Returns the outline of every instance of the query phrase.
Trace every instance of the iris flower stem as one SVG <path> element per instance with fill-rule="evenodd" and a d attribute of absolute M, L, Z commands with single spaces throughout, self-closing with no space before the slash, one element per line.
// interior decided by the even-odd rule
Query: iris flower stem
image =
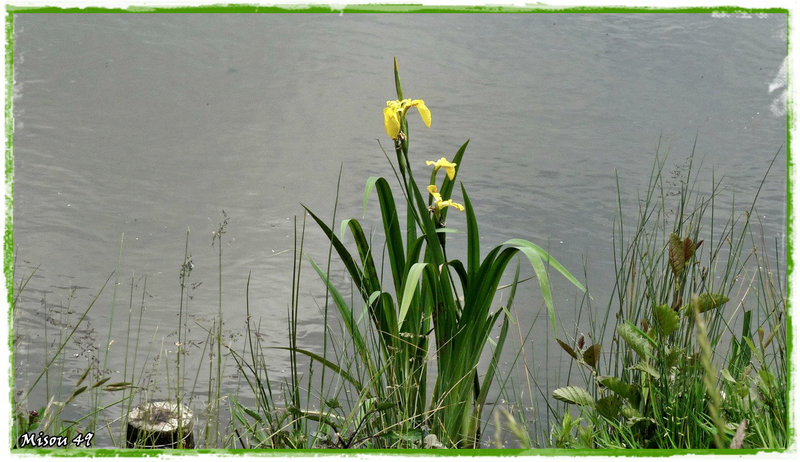
<path fill-rule="evenodd" d="M 402 150 L 401 144 L 399 140 L 395 140 L 395 146 L 398 164 L 405 188 L 408 189 L 408 184 L 406 176 L 406 162 L 405 157 Z"/>

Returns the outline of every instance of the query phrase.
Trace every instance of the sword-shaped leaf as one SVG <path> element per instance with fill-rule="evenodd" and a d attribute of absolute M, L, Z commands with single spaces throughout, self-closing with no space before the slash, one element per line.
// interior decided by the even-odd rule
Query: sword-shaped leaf
<path fill-rule="evenodd" d="M 402 291 L 402 300 L 400 306 L 400 310 L 398 318 L 398 324 L 397 331 L 401 331 L 402 326 L 409 309 L 412 300 L 417 289 L 420 277 L 423 271 L 430 264 L 426 263 L 415 263 L 409 271 L 407 276 L 404 281 L 404 285 Z"/>

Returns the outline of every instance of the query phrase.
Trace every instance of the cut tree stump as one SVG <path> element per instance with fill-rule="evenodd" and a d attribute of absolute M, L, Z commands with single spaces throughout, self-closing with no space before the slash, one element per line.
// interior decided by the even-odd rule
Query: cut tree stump
<path fill-rule="evenodd" d="M 128 414 L 128 420 L 126 432 L 127 448 L 167 449 L 171 448 L 188 449 L 194 448 L 193 429 L 193 412 L 185 405 L 167 401 L 155 401 L 139 405 Z"/>

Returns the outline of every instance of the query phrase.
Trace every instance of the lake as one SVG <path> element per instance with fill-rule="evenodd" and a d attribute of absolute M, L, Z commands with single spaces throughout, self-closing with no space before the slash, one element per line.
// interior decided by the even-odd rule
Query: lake
<path fill-rule="evenodd" d="M 147 364 L 154 395 L 167 396 L 165 374 L 174 358 L 181 295 L 179 278 L 187 237 L 193 268 L 187 283 L 187 356 L 204 371 L 198 375 L 195 408 L 201 409 L 208 384 L 206 335 L 219 311 L 219 244 L 212 235 L 227 216 L 222 242 L 224 332 L 233 346 L 241 345 L 248 278 L 251 315 L 259 321 L 264 345 L 286 346 L 296 225 L 302 227 L 304 204 L 330 222 L 341 172 L 336 219 L 361 218 L 365 182 L 369 176 L 384 176 L 396 187 L 392 170 L 380 148 L 391 149 L 380 110 L 395 96 L 391 59 L 397 57 L 406 97 L 424 99 L 434 119 L 429 130 L 410 112 L 411 161 L 416 172 L 427 172 L 424 161 L 451 156 L 469 138 L 459 175 L 476 210 L 484 252 L 510 238 L 525 238 L 542 246 L 590 288 L 594 309 L 604 311 L 614 287 L 612 233 L 618 216 L 617 181 L 625 219 L 636 220 L 637 195 L 646 188 L 659 144 L 667 172 L 681 171 L 693 149 L 700 168 L 697 190 L 706 193 L 721 179 L 720 200 L 741 213 L 749 205 L 774 154 L 779 156 L 759 194 L 757 210 L 766 242 L 776 249 L 785 268 L 787 179 L 784 59 L 788 56 L 786 15 L 663 14 L 25 14 L 14 14 L 13 255 L 15 288 L 33 274 L 17 302 L 15 316 L 14 388 L 26 391 L 111 274 L 112 278 L 52 369 L 49 388 L 41 381 L 29 399 L 31 409 L 44 406 L 58 381 L 71 388 L 89 365 L 121 382 L 137 357 L 137 372 Z M 548 390 L 563 385 L 563 352 L 555 345 L 536 282 L 522 285 L 515 303 L 523 330 L 535 322 L 535 333 L 525 348 L 549 359 L 540 368 Z M 325 287 L 305 261 L 300 294 L 298 344 L 320 350 Z M 560 338 L 590 329 L 575 319 L 583 298 L 565 279 L 552 275 Z M 305 233 L 305 252 L 318 263 L 326 262 L 329 247 L 322 232 L 309 219 Z M 272 377 L 277 383 L 288 377 L 289 355 L 270 352 Z M 375 193 L 366 207 L 365 228 L 382 236 Z M 229 357 L 223 392 L 231 395 L 242 384 Z M 334 278 L 344 291 L 349 285 L 334 257 Z M 81 417 L 92 405 L 83 397 L 70 412 Z M 447 226 L 464 229 L 463 217 L 452 211 Z M 464 249 L 463 235 L 449 235 L 455 252 Z M 108 436 L 98 435 L 98 445 L 110 445 Z M 138 356 L 129 352 L 140 338 Z M 512 353 L 503 364 L 513 370 Z"/>

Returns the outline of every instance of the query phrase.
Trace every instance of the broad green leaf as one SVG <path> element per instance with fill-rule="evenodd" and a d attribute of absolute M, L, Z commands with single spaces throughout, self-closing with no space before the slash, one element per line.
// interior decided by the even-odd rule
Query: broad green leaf
<path fill-rule="evenodd" d="M 559 262 L 543 249 L 532 242 L 522 239 L 510 239 L 502 244 L 505 245 L 521 248 L 527 248 L 531 249 L 540 255 L 542 259 L 546 261 L 548 265 L 554 268 L 576 287 L 583 292 L 587 292 L 584 286 Z"/>
<path fill-rule="evenodd" d="M 555 310 L 550 287 L 549 278 L 545 264 L 543 260 L 542 255 L 537 247 L 526 241 L 512 239 L 505 243 L 523 253 L 528 259 L 539 282 L 540 290 L 549 314 L 553 331 L 554 337 L 557 332 L 556 325 Z M 549 261 L 549 255 L 545 254 Z M 516 242 L 509 244 L 512 241 Z"/>
<path fill-rule="evenodd" d="M 623 398 L 630 399 L 634 396 L 635 387 L 628 384 L 616 377 L 610 376 L 606 376 L 602 377 L 598 377 L 597 382 Z"/>
<path fill-rule="evenodd" d="M 622 405 L 622 401 L 617 395 L 611 395 L 598 399 L 595 406 L 598 413 L 611 420 L 615 419 L 619 416 Z"/>
<path fill-rule="evenodd" d="M 669 239 L 669 261 L 673 272 L 676 278 L 679 278 L 684 273 L 684 266 L 686 261 L 684 253 L 684 243 L 676 233 L 671 233 Z"/>
<path fill-rule="evenodd" d="M 573 357 L 574 359 L 579 360 L 579 358 L 577 354 L 574 349 L 563 341 L 557 338 L 556 339 L 557 343 L 561 346 L 562 349 L 566 351 L 569 355 Z"/>
<path fill-rule="evenodd" d="M 629 322 L 627 321 L 617 327 L 617 332 L 621 338 L 625 341 L 626 345 L 636 352 L 641 358 L 646 358 L 651 356 L 651 340 L 637 328 Z"/>
<path fill-rule="evenodd" d="M 366 214 L 366 209 L 368 201 L 369 196 L 375 184 L 380 177 L 369 177 L 366 182 L 365 189 L 363 197 L 362 218 L 365 218 Z M 342 235 L 343 237 L 343 232 Z"/>
<path fill-rule="evenodd" d="M 470 280 L 474 280 L 480 264 L 480 242 L 478 225 L 476 216 L 469 197 L 463 184 L 462 183 L 461 187 L 465 205 L 467 228 L 467 272 Z"/>
<path fill-rule="evenodd" d="M 561 401 L 582 406 L 594 406 L 594 400 L 590 394 L 585 389 L 575 386 L 568 386 L 554 390 L 553 395 L 554 398 Z"/>
<path fill-rule="evenodd" d="M 658 330 L 662 337 L 667 337 L 677 330 L 680 325 L 680 318 L 677 312 L 675 312 L 669 305 L 656 305 L 653 310 L 658 326 Z"/>
<path fill-rule="evenodd" d="M 649 375 L 657 380 L 662 376 L 649 362 L 642 360 L 633 367 L 633 369 L 639 370 Z"/>
<path fill-rule="evenodd" d="M 699 313 L 703 313 L 719 307 L 729 301 L 729 298 L 721 294 L 703 293 L 696 297 L 696 301 Z M 681 309 L 685 316 L 694 316 L 693 310 L 694 310 L 692 303 L 690 303 L 683 306 Z"/>
<path fill-rule="evenodd" d="M 381 292 L 379 291 L 375 291 L 371 294 L 370 295 L 366 305 L 371 306 L 374 302 L 381 294 Z"/>
<path fill-rule="evenodd" d="M 391 189 L 388 183 L 385 179 L 379 178 L 376 184 L 384 230 L 387 250 L 390 260 L 395 290 L 399 291 L 402 284 L 402 280 L 405 266 L 405 251 L 403 244 L 399 223 L 399 219 Z"/>
<path fill-rule="evenodd" d="M 425 236 L 421 236 L 416 238 L 408 248 L 408 252 L 406 258 L 406 267 L 403 275 L 403 279 L 407 278 L 407 273 L 411 266 L 418 261 L 420 256 L 423 245 L 425 241 Z"/>
<path fill-rule="evenodd" d="M 720 371 L 720 372 L 724 379 L 730 383 L 736 383 L 736 379 L 732 376 L 728 370 L 724 368 L 723 367 Z"/>
<path fill-rule="evenodd" d="M 600 355 L 602 351 L 602 346 L 599 344 L 594 344 L 586 349 L 583 354 L 583 361 L 594 369 L 596 369 L 596 366 L 600 358 Z"/>
<path fill-rule="evenodd" d="M 464 267 L 462 262 L 459 260 L 452 260 L 448 262 L 448 265 L 454 269 L 459 278 L 462 285 L 462 288 L 466 288 L 468 284 L 468 278 L 467 273 Z"/>
<path fill-rule="evenodd" d="M 621 409 L 621 414 L 626 418 L 634 421 L 643 418 L 643 415 L 638 410 L 630 406 L 626 406 Z"/>
<path fill-rule="evenodd" d="M 356 264 L 352 256 L 342 242 L 328 226 L 307 207 L 304 204 L 303 207 L 317 223 L 329 239 L 336 250 L 349 273 L 353 282 L 364 297 L 378 289 L 376 288 L 372 290 L 364 285 L 364 276 L 359 268 Z"/>
<path fill-rule="evenodd" d="M 702 240 L 696 245 L 691 238 L 687 237 L 683 240 L 684 248 L 684 258 L 686 262 L 690 261 L 694 255 L 697 247 L 703 242 Z"/>
<path fill-rule="evenodd" d="M 419 280 L 423 270 L 430 264 L 426 263 L 415 263 L 411 268 L 404 282 L 403 292 L 398 319 L 398 331 L 400 331 L 406 316 L 415 292 L 418 286 Z"/>

